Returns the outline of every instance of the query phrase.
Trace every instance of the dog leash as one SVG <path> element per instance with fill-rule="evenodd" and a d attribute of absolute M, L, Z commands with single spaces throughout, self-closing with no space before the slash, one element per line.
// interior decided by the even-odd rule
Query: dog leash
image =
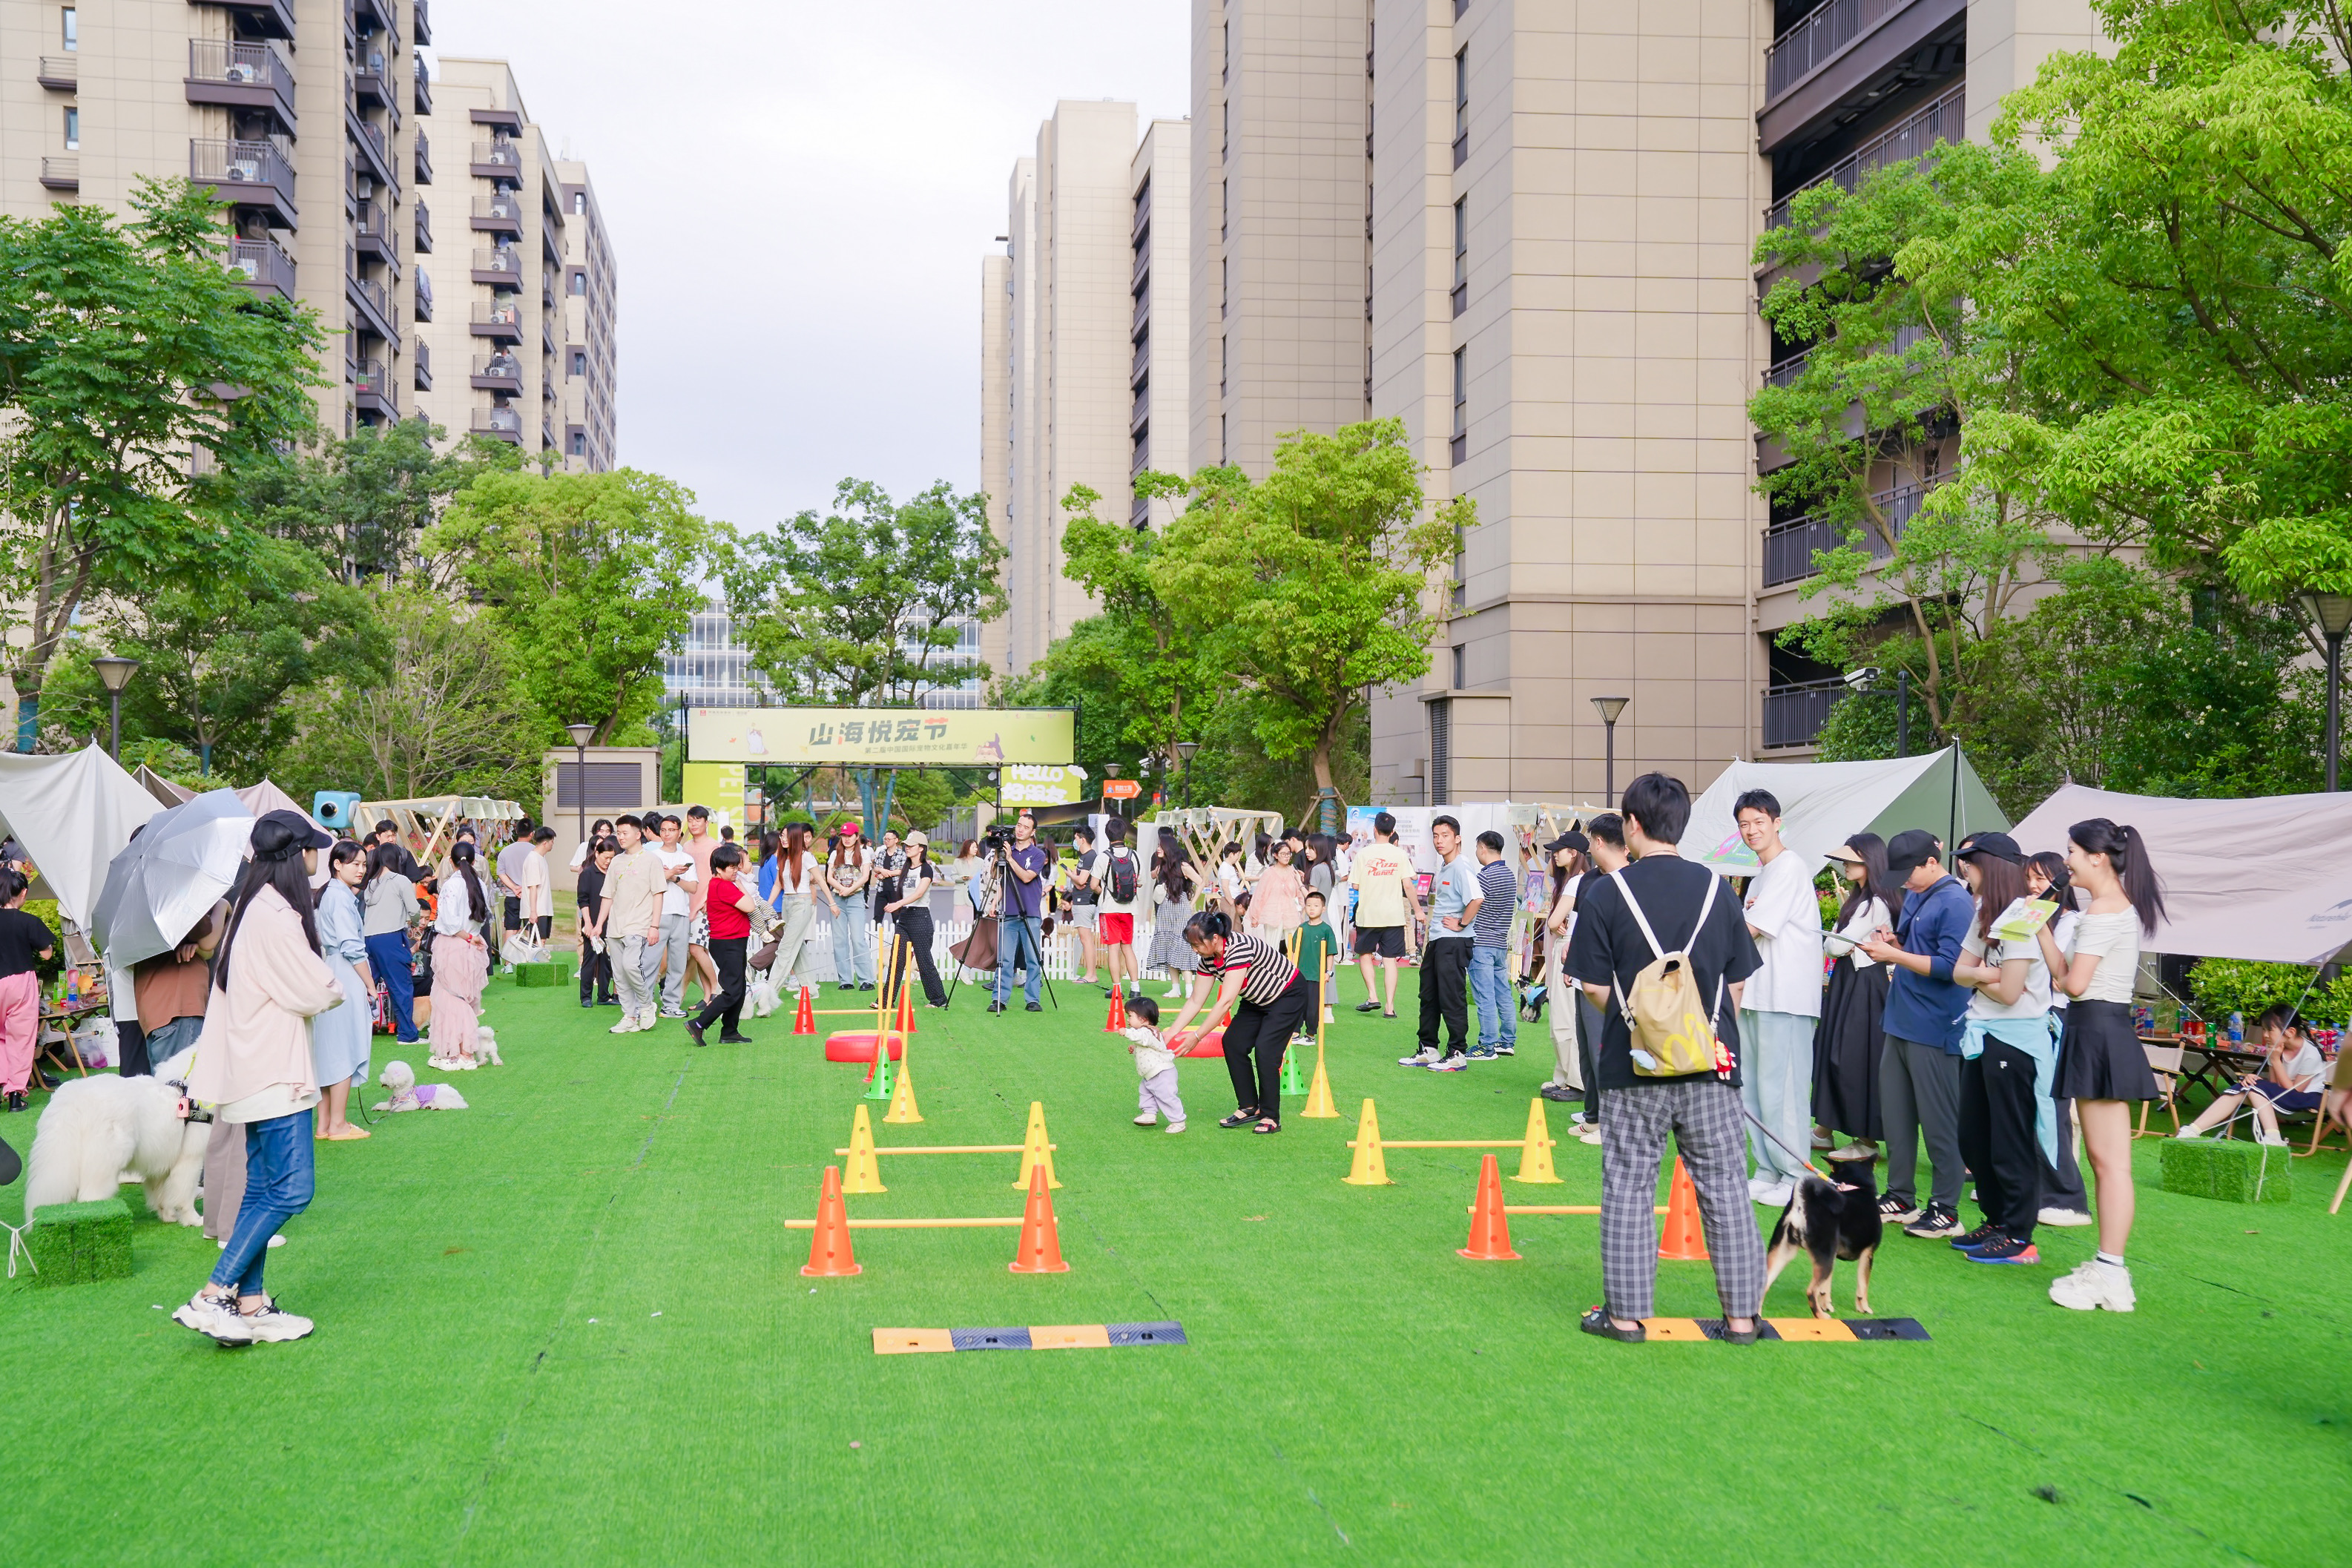
<path fill-rule="evenodd" d="M 1783 1152 L 1798 1162 L 1808 1172 L 1816 1177 L 1824 1180 L 1830 1179 L 1806 1158 L 1791 1149 L 1767 1127 L 1742 1103 L 1739 1108 L 1743 1118 L 1768 1140 Z"/>
<path fill-rule="evenodd" d="M 0 1229 L 6 1229 L 10 1236 L 7 1269 L 7 1278 L 14 1279 L 16 1276 L 17 1258 L 21 1253 L 26 1265 L 37 1277 L 40 1271 L 23 1238 L 23 1231 L 30 1226 L 19 1227 L 7 1226 L 5 1222 L 0 1222 Z"/>

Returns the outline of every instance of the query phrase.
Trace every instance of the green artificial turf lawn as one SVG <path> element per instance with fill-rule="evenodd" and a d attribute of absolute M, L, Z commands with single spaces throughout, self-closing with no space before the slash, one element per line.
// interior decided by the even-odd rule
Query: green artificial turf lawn
<path fill-rule="evenodd" d="M 1452 1076 L 1402 1070 L 1414 999 L 1409 973 L 1395 1023 L 1342 1009 L 1328 1038 L 1339 1122 L 1291 1119 L 1278 1138 L 1217 1130 L 1233 1100 L 1221 1061 L 1182 1065 L 1191 1130 L 1178 1138 L 1134 1128 L 1135 1077 L 1095 990 L 1063 984 L 1059 1014 L 985 1016 L 977 992 L 922 1018 L 910 1058 L 925 1123 L 877 1129 L 883 1142 L 1018 1142 L 1030 1100 L 1046 1103 L 1066 1275 L 1012 1276 L 1013 1230 L 856 1232 L 861 1278 L 801 1278 L 821 1169 L 848 1135 L 860 1068 L 826 1065 L 784 1014 L 749 1025 L 754 1045 L 690 1049 L 677 1026 L 617 1038 L 567 990 L 492 985 L 488 1012 L 509 1064 L 457 1079 L 474 1109 L 386 1118 L 370 1142 L 320 1146 L 318 1199 L 269 1260 L 270 1286 L 320 1327 L 307 1342 L 224 1351 L 166 1321 L 212 1266 L 213 1244 L 139 1213 L 134 1277 L 51 1290 L 0 1288 L 0 1407 L 16 1464 L 1 1537 L 11 1563 L 2194 1563 L 2344 1561 L 2351 1218 L 2324 1213 L 2344 1157 L 2305 1163 L 2293 1204 L 2258 1210 L 2163 1194 L 2141 1143 L 2136 1315 L 2072 1314 L 2046 1301 L 2047 1281 L 2088 1254 L 2090 1232 L 2043 1230 L 2043 1268 L 1979 1268 L 1943 1247 L 1891 1235 L 1876 1272 L 1875 1311 L 1920 1320 L 1932 1343 L 1615 1346 L 1574 1330 L 1601 1290 L 1593 1218 L 1522 1217 L 1516 1264 L 1463 1260 L 1476 1151 L 1391 1151 L 1391 1188 L 1345 1186 L 1356 1109 L 1375 1095 L 1385 1137 L 1517 1137 L 1551 1054 L 1539 1026 L 1518 1058 Z M 877 1357 L 869 1331 L 1160 1320 L 1181 1321 L 1187 1347 Z M 849 1198 L 853 1215 L 1017 1215 L 1014 1156 L 884 1160 L 887 1194 Z M 1506 1187 L 1511 1202 L 1597 1202 L 1598 1159 L 1551 1106 L 1562 1187 Z M 1716 1313 L 1707 1266 L 1663 1264 L 1660 1313 Z M 1775 1285 L 1768 1312 L 1803 1314 L 1801 1261 Z M 21 1149 L 32 1117 L 5 1119 Z"/>

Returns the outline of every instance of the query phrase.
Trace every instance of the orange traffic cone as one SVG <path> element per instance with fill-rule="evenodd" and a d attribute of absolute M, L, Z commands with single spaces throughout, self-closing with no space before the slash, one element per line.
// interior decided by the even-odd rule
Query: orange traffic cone
<path fill-rule="evenodd" d="M 896 1028 L 901 1037 L 910 1037 L 916 1029 L 914 1008 L 912 1001 L 912 985 L 902 976 L 900 986 Z"/>
<path fill-rule="evenodd" d="M 814 1035 L 816 1031 L 814 1012 L 814 1001 L 811 987 L 804 984 L 800 991 L 796 1015 L 792 1031 L 793 1035 Z"/>
<path fill-rule="evenodd" d="M 804 1277 L 852 1277 L 862 1272 L 861 1266 L 855 1261 L 838 1166 L 826 1166 L 813 1237 L 809 1262 L 800 1270 Z"/>
<path fill-rule="evenodd" d="M 1664 1260 L 1707 1261 L 1708 1258 L 1694 1187 L 1683 1161 L 1677 1157 L 1671 1185 L 1669 1203 L 1664 1224 L 1658 1257 Z"/>
<path fill-rule="evenodd" d="M 1489 1152 L 1483 1157 L 1475 1205 L 1471 1222 L 1467 1247 L 1457 1249 L 1460 1256 L 1477 1260 L 1517 1260 L 1521 1257 L 1512 1249 L 1496 1156 Z"/>
<path fill-rule="evenodd" d="M 1047 1188 L 1045 1167 L 1041 1165 L 1032 1170 L 1026 1206 L 1015 1259 L 1009 1266 L 1010 1272 L 1049 1273 L 1068 1271 L 1069 1266 L 1060 1256 L 1056 1221 Z"/>
<path fill-rule="evenodd" d="M 1115 981 L 1109 1001 L 1106 1022 L 1104 1028 L 1106 1032 L 1120 1032 L 1129 1026 L 1124 1004 L 1124 987 Z"/>

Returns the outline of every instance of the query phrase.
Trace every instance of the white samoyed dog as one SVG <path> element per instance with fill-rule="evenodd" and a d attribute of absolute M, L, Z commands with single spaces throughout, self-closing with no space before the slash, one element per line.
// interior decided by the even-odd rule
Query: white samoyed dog
<path fill-rule="evenodd" d="M 194 1226 L 202 1225 L 194 1201 L 209 1133 L 209 1124 L 182 1121 L 176 1110 L 182 1092 L 173 1080 L 184 1078 L 194 1054 L 192 1049 L 158 1067 L 156 1077 L 95 1076 L 69 1080 L 58 1089 L 38 1120 L 26 1169 L 26 1212 L 28 1223 L 37 1207 L 113 1197 L 125 1176 L 142 1181 L 149 1208 L 165 1222 Z"/>

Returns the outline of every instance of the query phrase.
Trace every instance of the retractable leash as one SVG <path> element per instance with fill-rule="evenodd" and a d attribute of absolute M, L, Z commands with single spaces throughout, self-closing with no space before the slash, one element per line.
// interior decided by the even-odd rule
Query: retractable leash
<path fill-rule="evenodd" d="M 1795 1160 L 1815 1177 L 1827 1181 L 1832 1179 L 1811 1163 L 1809 1159 L 1791 1149 L 1767 1127 L 1742 1103 L 1739 1108 L 1742 1117 L 1769 1141 L 1790 1158 Z"/>

